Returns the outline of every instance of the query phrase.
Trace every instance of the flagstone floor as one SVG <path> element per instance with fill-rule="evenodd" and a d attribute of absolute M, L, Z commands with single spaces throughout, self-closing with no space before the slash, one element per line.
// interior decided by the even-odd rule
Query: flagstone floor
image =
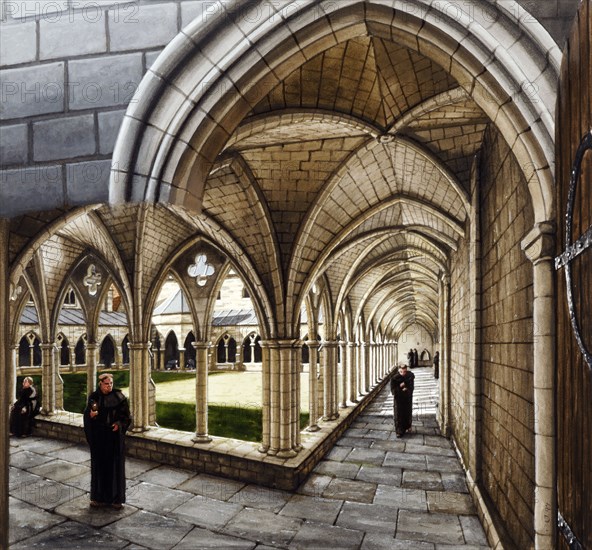
<path fill-rule="evenodd" d="M 295 492 L 280 491 L 134 459 L 126 460 L 127 504 L 122 511 L 89 508 L 89 455 L 86 447 L 65 442 L 34 437 L 11 440 L 10 497 L 10 548 L 14 550 L 32 549 L 139 550 L 265 549 L 440 550 L 489 548 L 466 485 L 465 476 L 450 442 L 440 435 L 435 418 L 437 387 L 430 368 L 414 369 L 416 382 L 413 434 L 396 439 L 392 418 L 392 398 L 386 388 L 381 392 Z"/>

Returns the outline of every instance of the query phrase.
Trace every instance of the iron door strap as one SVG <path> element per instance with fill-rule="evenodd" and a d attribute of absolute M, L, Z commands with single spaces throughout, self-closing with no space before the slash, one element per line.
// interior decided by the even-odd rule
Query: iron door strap
<path fill-rule="evenodd" d="M 558 527 L 560 532 L 563 536 L 569 546 L 570 550 L 584 550 L 583 546 L 576 537 L 573 532 L 569 525 L 562 516 L 558 510 Z"/>
<path fill-rule="evenodd" d="M 563 253 L 555 258 L 555 270 L 565 268 L 566 289 L 569 314 L 573 332 L 581 352 L 589 368 L 592 369 L 592 355 L 586 347 L 581 334 L 576 309 L 574 304 L 571 265 L 572 260 L 588 249 L 592 248 L 592 225 L 587 229 L 585 233 L 572 243 L 573 215 L 577 185 L 581 174 L 581 167 L 584 155 L 587 151 L 592 149 L 592 129 L 584 135 L 576 152 L 571 172 L 565 219 L 565 247 Z"/>

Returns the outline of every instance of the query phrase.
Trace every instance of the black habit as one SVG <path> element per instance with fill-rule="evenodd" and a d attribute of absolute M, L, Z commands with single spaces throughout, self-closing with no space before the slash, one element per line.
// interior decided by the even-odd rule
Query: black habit
<path fill-rule="evenodd" d="M 37 392 L 33 386 L 20 389 L 19 397 L 12 407 L 10 413 L 10 433 L 16 436 L 26 436 L 31 435 L 34 422 L 34 417 L 39 413 L 39 404 Z"/>
<path fill-rule="evenodd" d="M 397 435 L 401 435 L 411 428 L 412 422 L 412 399 L 414 387 L 414 373 L 407 371 L 405 375 L 399 373 L 395 374 L 391 380 L 390 385 L 391 392 L 394 397 L 394 414 L 395 428 Z"/>
<path fill-rule="evenodd" d="M 107 504 L 123 504 L 125 500 L 125 434 L 131 423 L 131 417 L 127 398 L 119 389 L 113 389 L 110 393 L 106 394 L 98 390 L 90 394 L 84 414 L 84 426 L 86 438 L 90 448 L 91 458 L 91 483 L 90 500 L 98 503 Z M 99 414 L 94 418 L 90 418 L 90 411 L 94 405 Z M 118 424 L 118 431 L 113 431 L 113 424 Z"/>

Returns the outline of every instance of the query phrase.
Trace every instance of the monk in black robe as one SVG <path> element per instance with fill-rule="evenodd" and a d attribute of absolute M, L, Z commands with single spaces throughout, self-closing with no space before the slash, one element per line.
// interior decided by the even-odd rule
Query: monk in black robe
<path fill-rule="evenodd" d="M 34 424 L 34 417 L 38 414 L 40 409 L 38 395 L 37 391 L 33 385 L 33 379 L 28 376 L 23 379 L 22 386 L 17 400 L 11 408 L 10 415 L 10 434 L 19 437 L 26 437 L 31 435 Z"/>
<path fill-rule="evenodd" d="M 131 423 L 131 417 L 127 399 L 121 391 L 113 388 L 113 377 L 109 374 L 104 374 L 99 377 L 99 388 L 89 396 L 87 406 L 84 412 L 84 426 L 86 438 L 90 448 L 91 458 L 91 489 L 90 494 L 91 506 L 95 507 L 104 506 L 111 506 L 116 509 L 120 509 L 125 501 L 125 434 Z"/>
<path fill-rule="evenodd" d="M 415 374 L 408 370 L 407 365 L 401 365 L 398 370 L 398 373 L 391 379 L 390 388 L 394 398 L 394 418 L 396 434 L 400 437 L 411 430 L 412 420 L 412 402 Z"/>

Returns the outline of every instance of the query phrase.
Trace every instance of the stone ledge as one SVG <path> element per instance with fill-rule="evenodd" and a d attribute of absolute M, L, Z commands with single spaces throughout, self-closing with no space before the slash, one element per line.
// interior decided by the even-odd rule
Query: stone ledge
<path fill-rule="evenodd" d="M 127 456 L 135 458 L 155 461 L 172 466 L 230 478 L 242 481 L 285 490 L 294 490 L 303 482 L 316 465 L 387 383 L 391 376 L 387 375 L 354 407 L 340 408 L 340 417 L 334 421 L 322 422 L 319 432 L 301 432 L 303 449 L 294 458 L 284 459 L 258 452 L 259 443 L 249 442 L 212 436 L 212 441 L 206 444 L 193 442 L 193 433 L 157 427 L 141 433 L 128 433 L 126 444 Z M 86 444 L 81 414 L 62 411 L 50 416 L 37 417 L 36 435 Z"/>

